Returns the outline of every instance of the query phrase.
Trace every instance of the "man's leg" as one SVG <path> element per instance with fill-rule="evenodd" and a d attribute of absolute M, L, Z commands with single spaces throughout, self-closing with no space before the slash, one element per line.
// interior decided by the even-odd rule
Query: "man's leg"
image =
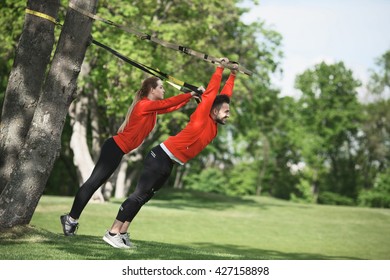
<path fill-rule="evenodd" d="M 126 232 L 131 222 L 144 204 L 150 200 L 153 196 L 163 185 L 170 176 L 173 166 L 173 162 L 166 153 L 162 150 L 160 146 L 156 146 L 146 157 L 144 163 L 144 167 L 134 192 L 122 204 L 116 218 L 117 222 L 114 222 L 113 226 L 110 231 L 113 233 Z"/>

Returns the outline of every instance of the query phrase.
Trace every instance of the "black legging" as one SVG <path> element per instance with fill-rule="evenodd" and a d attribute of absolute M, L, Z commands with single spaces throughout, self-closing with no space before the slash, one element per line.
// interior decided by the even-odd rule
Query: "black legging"
<path fill-rule="evenodd" d="M 122 204 L 118 212 L 116 219 L 122 222 L 126 221 L 131 222 L 144 204 L 152 198 L 155 192 L 159 190 L 170 176 L 174 163 L 159 145 L 151 150 L 144 160 L 144 167 L 142 171 L 135 190 Z"/>
<path fill-rule="evenodd" d="M 69 214 L 72 218 L 77 219 L 79 218 L 83 210 L 90 199 L 97 189 L 104 183 L 105 183 L 114 172 L 120 163 L 122 158 L 124 154 L 122 150 L 118 147 L 113 138 L 108 138 L 104 143 L 101 149 L 100 155 L 98 160 L 93 170 L 91 175 L 87 181 L 79 188 L 74 200 L 71 210 Z"/>

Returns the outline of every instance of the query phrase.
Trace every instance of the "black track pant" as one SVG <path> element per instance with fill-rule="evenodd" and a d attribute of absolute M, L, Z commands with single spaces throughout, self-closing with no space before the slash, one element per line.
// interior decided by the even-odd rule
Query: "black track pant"
<path fill-rule="evenodd" d="M 92 196 L 99 187 L 109 179 L 109 178 L 114 172 L 120 163 L 122 158 L 124 154 L 122 150 L 118 147 L 113 138 L 108 138 L 104 143 L 101 149 L 100 155 L 98 160 L 93 170 L 91 175 L 87 181 L 79 188 L 74 200 L 71 210 L 69 214 L 72 218 L 78 219 L 86 205 Z"/>
<path fill-rule="evenodd" d="M 131 222 L 145 203 L 151 199 L 155 192 L 159 190 L 170 176 L 174 164 L 167 154 L 163 150 L 159 145 L 151 150 L 144 160 L 144 166 L 135 190 L 122 204 L 118 212 L 116 219 L 122 222 L 126 221 Z"/>

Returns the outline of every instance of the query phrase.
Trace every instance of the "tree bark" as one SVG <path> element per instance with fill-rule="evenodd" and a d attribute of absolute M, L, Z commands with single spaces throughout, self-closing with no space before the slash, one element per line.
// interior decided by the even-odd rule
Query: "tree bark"
<path fill-rule="evenodd" d="M 126 174 L 128 173 L 129 162 L 135 163 L 143 160 L 143 154 L 144 150 L 142 146 L 141 146 L 129 153 L 124 156 L 121 163 L 116 177 L 115 185 L 115 189 L 114 198 L 122 198 L 126 197 L 130 189 L 132 183 L 136 178 L 139 174 L 139 170 L 135 169 L 131 170 L 130 174 Z"/>
<path fill-rule="evenodd" d="M 260 196 L 262 191 L 262 184 L 265 173 L 269 160 L 270 144 L 267 137 L 264 136 L 263 139 L 263 146 L 262 153 L 263 151 L 262 163 L 258 163 L 260 167 L 259 170 L 259 174 L 257 178 L 256 189 L 256 196 Z"/>
<path fill-rule="evenodd" d="M 97 100 L 97 92 L 92 89 L 88 84 L 78 93 L 79 97 L 70 107 L 69 114 L 71 118 L 72 133 L 70 141 L 70 147 L 73 152 L 73 162 L 77 170 L 79 182 L 79 187 L 89 178 L 98 159 L 100 149 L 96 151 L 96 150 L 92 149 L 92 155 L 88 145 L 88 127 L 89 115 L 92 123 L 93 145 L 97 149 L 98 128 L 98 120 L 96 104 Z M 91 65 L 87 62 L 83 62 L 81 70 L 80 77 L 84 77 L 90 74 Z M 104 197 L 102 194 L 100 187 L 94 194 L 91 199 L 93 201 L 104 202 Z M 94 91 L 93 97 L 90 96 L 89 91 Z"/>
<path fill-rule="evenodd" d="M 92 157 L 95 163 L 97 161 L 100 154 L 100 151 L 102 143 L 101 142 L 99 122 L 98 98 L 98 92 L 96 89 L 92 89 L 93 95 L 93 96 L 90 100 L 90 117 L 91 121 L 92 137 Z"/>
<path fill-rule="evenodd" d="M 1 118 L 0 135 L 0 195 L 9 180 L 11 172 L 17 160 L 24 143 L 41 91 L 47 66 L 49 62 L 54 42 L 54 32 L 55 24 L 46 19 L 29 14 L 26 14 L 25 21 L 23 29 L 16 52 L 13 67 L 11 71 L 5 95 Z M 46 14 L 56 19 L 59 10 L 60 0 L 30 0 L 26 3 L 28 9 Z"/>
<path fill-rule="evenodd" d="M 11 227 L 29 223 L 41 196 L 55 161 L 59 154 L 61 142 L 61 134 L 69 107 L 76 93 L 76 83 L 88 44 L 92 23 L 91 19 L 78 13 L 72 9 L 68 10 L 58 44 L 44 88 L 35 111 L 34 116 L 23 147 L 20 153 L 19 158 L 7 184 L 0 197 L 0 227 Z M 84 1 L 80 0 L 73 0 L 74 4 L 92 13 L 96 11 L 97 0 Z"/>
<path fill-rule="evenodd" d="M 122 160 L 121 164 L 120 164 L 116 180 L 115 188 L 115 192 L 114 197 L 117 198 L 124 198 L 126 195 L 128 188 L 126 191 L 126 175 L 128 166 L 128 162 L 124 157 Z"/>
<path fill-rule="evenodd" d="M 73 162 L 78 171 L 79 183 L 80 187 L 90 176 L 93 170 L 95 163 L 93 159 L 89 150 L 87 137 L 87 133 L 89 106 L 90 98 L 84 95 L 77 100 L 78 101 L 73 103 L 71 107 L 73 107 L 69 112 L 71 118 L 72 134 L 70 141 L 70 146 L 73 152 Z M 96 201 L 103 202 L 104 198 L 101 192 L 101 188 L 99 188 L 94 194 L 90 200 Z"/>
<path fill-rule="evenodd" d="M 70 141 L 70 146 L 73 152 L 73 162 L 78 171 L 79 177 L 79 185 L 81 186 L 90 176 L 94 167 L 94 162 L 90 154 L 89 149 L 87 142 L 88 101 L 88 96 L 80 96 L 80 98 L 72 104 L 72 110 L 68 111 L 71 118 L 72 134 Z"/>
<path fill-rule="evenodd" d="M 100 154 L 101 147 L 100 138 L 99 120 L 98 111 L 98 94 L 97 90 L 92 89 L 93 95 L 89 98 L 90 108 L 90 115 L 92 134 L 92 147 L 91 152 L 93 161 L 96 163 Z M 94 194 L 91 199 L 98 202 L 103 202 L 106 200 L 104 195 L 103 190 L 111 190 L 111 193 L 114 187 L 111 183 L 110 187 L 106 184 L 110 184 L 110 181 L 105 184 L 104 188 L 100 187 Z"/>

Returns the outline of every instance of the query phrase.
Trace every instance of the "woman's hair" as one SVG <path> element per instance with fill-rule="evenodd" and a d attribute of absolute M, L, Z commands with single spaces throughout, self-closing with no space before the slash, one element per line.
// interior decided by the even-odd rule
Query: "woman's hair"
<path fill-rule="evenodd" d="M 147 96 L 151 89 L 155 89 L 158 85 L 159 78 L 157 77 L 152 76 L 144 80 L 142 84 L 140 89 L 137 91 L 132 103 L 129 108 L 124 121 L 117 131 L 117 133 L 123 132 L 123 131 L 126 126 L 128 122 L 133 109 L 138 102 L 139 101 L 143 98 Z"/>

